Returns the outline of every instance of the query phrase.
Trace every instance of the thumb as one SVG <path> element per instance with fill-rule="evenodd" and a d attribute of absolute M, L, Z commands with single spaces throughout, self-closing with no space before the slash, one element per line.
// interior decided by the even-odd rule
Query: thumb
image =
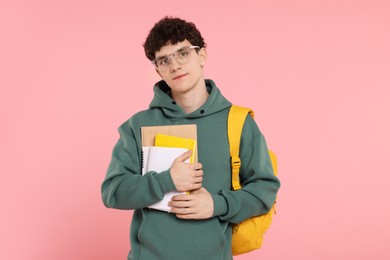
<path fill-rule="evenodd" d="M 189 158 L 190 158 L 191 154 L 192 154 L 192 150 L 189 150 L 185 152 L 174 160 L 177 161 L 183 162 Z"/>

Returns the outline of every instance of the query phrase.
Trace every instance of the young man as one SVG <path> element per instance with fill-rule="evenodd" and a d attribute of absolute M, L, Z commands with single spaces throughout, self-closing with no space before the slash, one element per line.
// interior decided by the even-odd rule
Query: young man
<path fill-rule="evenodd" d="M 154 25 L 147 38 L 144 47 L 147 58 L 151 60 L 162 80 L 154 85 L 154 97 L 148 109 L 137 113 L 119 127 L 120 138 L 113 150 L 112 158 L 102 188 L 102 198 L 107 207 L 122 209 L 134 209 L 130 233 L 131 249 L 127 259 L 138 260 L 168 260 L 185 259 L 232 260 L 231 246 L 232 224 L 240 222 L 252 216 L 266 213 L 272 206 L 280 185 L 279 180 L 274 176 L 265 140 L 253 119 L 248 115 L 243 129 L 240 148 L 241 166 L 240 176 L 244 187 L 238 191 L 231 191 L 231 169 L 227 131 L 227 117 L 231 103 L 223 97 L 220 91 L 212 80 L 205 80 L 203 72 L 207 59 L 206 44 L 194 24 L 177 18 L 165 17 Z M 151 172 L 142 175 L 141 140 L 141 127 L 157 125 L 179 125 L 182 124 L 197 124 L 198 153 L 199 163 L 189 164 L 184 161 L 191 156 L 191 151 L 184 153 L 175 160 L 170 169 L 159 173 Z M 175 196 L 169 203 L 171 209 L 170 213 L 146 208 L 150 205 L 162 200 L 164 194 L 172 190 L 181 191 L 192 191 L 188 194 Z"/>

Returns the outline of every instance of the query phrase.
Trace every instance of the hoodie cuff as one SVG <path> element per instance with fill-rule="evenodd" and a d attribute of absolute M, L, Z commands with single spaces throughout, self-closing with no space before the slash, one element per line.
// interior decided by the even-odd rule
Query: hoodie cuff
<path fill-rule="evenodd" d="M 171 191 L 176 190 L 176 188 L 170 174 L 170 170 L 165 170 L 155 175 L 155 177 L 160 188 L 162 193 L 165 194 Z"/>
<path fill-rule="evenodd" d="M 219 194 L 211 194 L 214 204 L 214 208 L 213 217 L 219 216 L 226 215 L 228 210 L 228 206 L 227 202 L 223 196 Z"/>

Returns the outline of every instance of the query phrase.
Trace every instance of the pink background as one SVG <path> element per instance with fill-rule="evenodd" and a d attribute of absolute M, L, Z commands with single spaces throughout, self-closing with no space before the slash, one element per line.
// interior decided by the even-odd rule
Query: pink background
<path fill-rule="evenodd" d="M 326 1 L 194 1 L 190 2 L 166 1 L 68 1 L 30 1 L 17 0 L 0 2 L 0 113 L 1 117 L 0 140 L 1 176 L 0 259 L 125 259 L 129 249 L 128 237 L 131 212 L 104 208 L 100 196 L 100 188 L 111 154 L 112 148 L 118 137 L 117 127 L 135 112 L 147 107 L 152 97 L 152 84 L 159 79 L 143 53 L 142 43 L 154 23 L 164 15 L 177 15 L 196 23 L 208 43 L 209 59 L 206 69 L 206 77 L 214 79 L 226 97 L 236 104 L 250 106 L 256 111 L 257 121 L 279 159 L 279 172 L 282 183 L 274 224 L 266 235 L 263 249 L 237 258 L 241 260 L 258 259 L 380 259 L 390 259 L 389 238 L 390 198 L 390 8 L 389 1 L 356 0 Z"/>

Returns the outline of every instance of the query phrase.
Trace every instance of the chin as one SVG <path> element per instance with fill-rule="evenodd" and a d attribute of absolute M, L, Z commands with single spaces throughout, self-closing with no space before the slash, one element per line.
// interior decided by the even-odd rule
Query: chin
<path fill-rule="evenodd" d="M 173 91 L 178 92 L 185 92 L 191 89 L 193 85 L 186 81 L 172 81 L 169 85 Z"/>
<path fill-rule="evenodd" d="M 172 91 L 179 93 L 183 93 L 187 92 L 193 88 L 187 85 L 183 85 L 177 86 L 178 85 L 171 87 Z"/>

